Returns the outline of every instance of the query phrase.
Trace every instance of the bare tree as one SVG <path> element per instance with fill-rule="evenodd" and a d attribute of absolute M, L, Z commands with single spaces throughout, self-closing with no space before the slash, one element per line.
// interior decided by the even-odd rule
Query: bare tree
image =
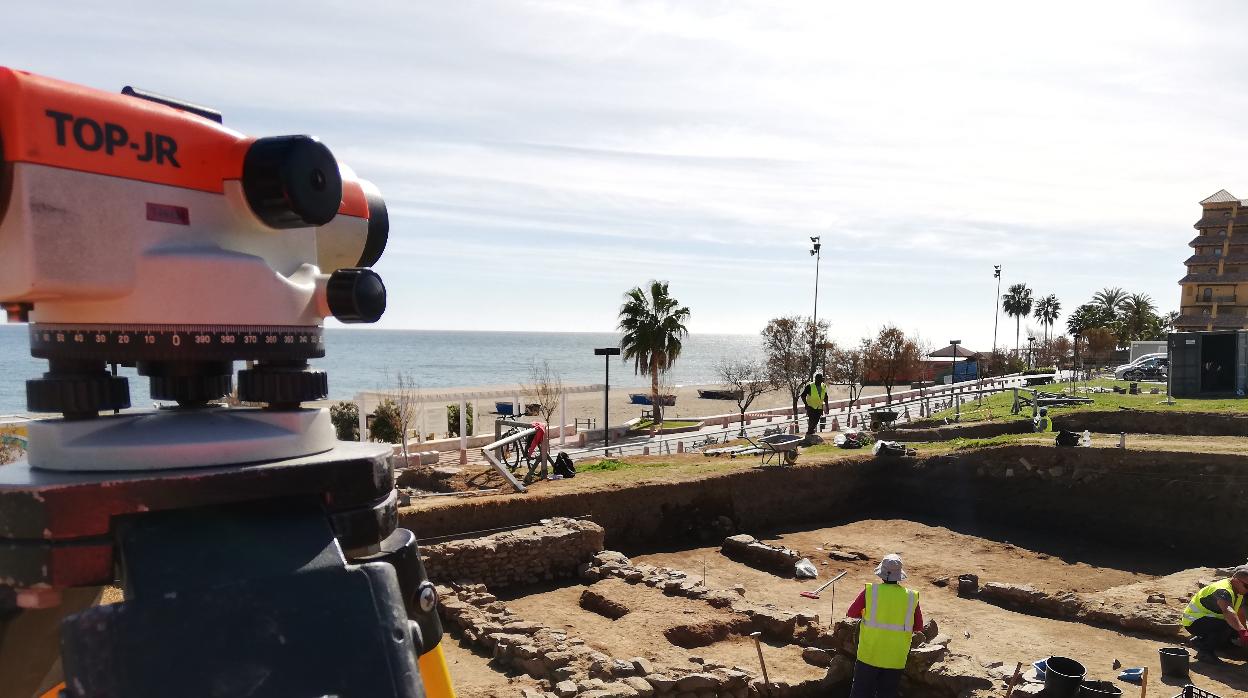
<path fill-rule="evenodd" d="M 409 434 L 413 423 L 424 407 L 424 400 L 419 386 L 411 374 L 397 369 L 392 376 L 397 388 L 389 393 L 398 410 L 397 418 L 401 432 L 400 444 L 404 465 L 408 464 L 409 452 L 408 448 Z"/>
<path fill-rule="evenodd" d="M 740 435 L 745 436 L 745 415 L 751 403 L 758 397 L 772 388 L 765 365 L 757 360 L 725 357 L 715 367 L 721 381 L 733 391 L 740 416 Z"/>
<path fill-rule="evenodd" d="M 886 404 L 891 404 L 891 393 L 894 386 L 903 378 L 914 374 L 918 369 L 921 357 L 918 345 L 895 326 L 887 325 L 882 327 L 878 335 L 865 349 L 864 355 L 867 374 L 885 387 L 886 393 Z"/>
<path fill-rule="evenodd" d="M 865 355 L 871 341 L 864 339 L 861 346 L 856 348 L 835 348 L 830 352 L 826 368 L 826 375 L 829 385 L 845 385 L 848 391 L 849 409 L 851 412 L 855 403 L 860 399 L 866 379 L 866 366 Z"/>
<path fill-rule="evenodd" d="M 832 345 L 827 340 L 828 322 L 820 322 L 816 325 L 809 317 L 790 316 L 772 319 L 761 333 L 764 341 L 765 370 L 769 381 L 774 388 L 786 391 L 791 399 L 793 414 L 796 414 L 803 390 L 812 377 L 808 372 L 810 365 L 826 366 L 828 350 Z M 812 360 L 812 346 L 816 353 Z"/>
<path fill-rule="evenodd" d="M 565 392 L 560 372 L 552 368 L 548 360 L 542 358 L 541 362 L 531 362 L 529 369 L 529 383 L 521 387 L 526 396 L 531 396 L 539 406 L 539 412 L 545 422 L 549 426 L 553 415 L 558 408 Z"/>

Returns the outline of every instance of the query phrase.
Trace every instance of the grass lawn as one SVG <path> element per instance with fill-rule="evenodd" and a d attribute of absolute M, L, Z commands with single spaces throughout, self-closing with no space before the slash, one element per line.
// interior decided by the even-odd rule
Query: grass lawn
<path fill-rule="evenodd" d="M 1116 410 L 1121 407 L 1142 410 L 1197 412 L 1227 412 L 1248 413 L 1248 399 L 1226 398 L 1206 399 L 1190 398 L 1176 399 L 1173 405 L 1161 404 L 1166 398 L 1166 388 L 1164 383 L 1140 382 L 1141 394 L 1135 395 L 1112 393 L 1084 393 L 1079 391 L 1079 387 L 1129 387 L 1129 382 L 1110 379 L 1095 379 L 1075 383 L 1075 395 L 1093 398 L 1094 404 L 1050 408 L 1050 414 L 1057 415 L 1079 410 Z M 1011 390 L 985 397 L 981 406 L 977 401 L 968 402 L 961 407 L 961 422 L 971 422 L 1015 418 L 1009 413 L 1014 398 Z M 1070 383 L 1054 383 L 1037 387 L 1033 388 L 1048 393 L 1068 392 Z M 934 419 L 952 419 L 955 411 L 950 409 L 933 414 Z M 1148 394 L 1148 390 L 1155 387 L 1160 388 L 1159 394 Z M 1025 407 L 1025 416 L 1030 416 L 1030 409 Z"/>
<path fill-rule="evenodd" d="M 632 456 L 623 458 L 583 459 L 577 463 L 578 477 L 576 482 L 589 487 L 605 486 L 609 483 L 656 482 L 677 482 L 711 474 L 759 468 L 759 456 L 726 457 L 707 457 L 697 452 L 660 456 Z M 1248 448 L 1248 437 L 1227 437 L 1148 435 L 1131 435 L 1128 440 L 1128 449 L 1182 453 L 1191 452 L 1243 454 Z M 995 437 L 974 439 L 962 438 L 936 442 L 908 443 L 918 452 L 919 458 L 992 446 L 1029 445 L 1053 447 L 1055 433 L 999 435 Z M 833 463 L 840 460 L 871 458 L 871 447 L 848 450 L 828 444 L 802 448 L 797 467 Z M 1118 442 L 1117 434 L 1093 434 L 1093 448 L 1115 448 Z"/>
<path fill-rule="evenodd" d="M 693 427 L 699 425 L 701 421 L 693 420 L 664 420 L 661 424 L 662 428 L 668 429 Z M 653 426 L 653 420 L 642 420 L 631 428 L 635 431 L 648 430 Z"/>

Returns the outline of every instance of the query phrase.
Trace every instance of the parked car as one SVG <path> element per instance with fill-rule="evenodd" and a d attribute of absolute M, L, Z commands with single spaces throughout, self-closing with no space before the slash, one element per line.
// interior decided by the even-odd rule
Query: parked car
<path fill-rule="evenodd" d="M 1114 378 L 1118 380 L 1123 380 L 1126 372 L 1132 369 L 1142 367 L 1145 363 L 1154 362 L 1156 359 L 1168 357 L 1167 353 L 1153 353 L 1140 356 L 1136 360 L 1118 366 L 1113 369 Z"/>
<path fill-rule="evenodd" d="M 1115 378 L 1131 381 L 1154 380 L 1166 380 L 1168 376 L 1169 364 L 1169 359 L 1165 355 L 1154 357 L 1141 357 L 1141 360 L 1115 371 Z"/>

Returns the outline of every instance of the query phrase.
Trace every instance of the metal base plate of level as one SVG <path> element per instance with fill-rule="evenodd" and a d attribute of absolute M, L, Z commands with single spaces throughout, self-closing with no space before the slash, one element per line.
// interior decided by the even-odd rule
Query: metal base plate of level
<path fill-rule="evenodd" d="M 28 460 L 32 468 L 65 471 L 150 471 L 264 462 L 308 456 L 329 451 L 336 444 L 335 435 L 328 411 L 323 409 L 270 410 L 243 408 L 214 408 L 210 409 L 174 410 L 117 415 L 81 420 L 50 419 L 33 421 L 28 424 Z"/>

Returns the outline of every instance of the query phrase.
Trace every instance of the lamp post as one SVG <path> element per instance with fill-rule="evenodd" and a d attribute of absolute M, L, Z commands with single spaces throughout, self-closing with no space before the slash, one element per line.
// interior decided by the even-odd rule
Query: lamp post
<path fill-rule="evenodd" d="M 818 354 L 817 350 L 818 332 L 817 312 L 818 302 L 819 271 L 821 256 L 821 236 L 811 236 L 810 239 L 812 246 L 809 252 L 811 256 L 816 256 L 816 273 L 814 297 L 814 306 L 812 318 L 812 343 L 811 364 L 809 373 L 812 377 L 817 369 L 816 363 Z"/>
<path fill-rule="evenodd" d="M 953 349 L 953 353 L 951 365 L 951 369 L 950 384 L 951 388 L 950 393 L 954 400 L 955 408 L 955 422 L 960 422 L 960 401 L 954 393 L 954 386 L 956 383 L 956 366 L 958 358 L 957 350 L 957 346 L 961 343 L 961 339 L 951 339 L 950 343 Z"/>
<path fill-rule="evenodd" d="M 595 348 L 593 353 L 597 356 L 603 356 L 605 369 L 604 394 L 604 418 L 603 422 L 604 428 L 604 456 L 608 456 L 609 434 L 609 371 L 610 357 L 620 355 L 621 351 L 619 347 L 608 347 L 604 348 Z"/>
<path fill-rule="evenodd" d="M 994 316 L 994 326 L 993 345 L 991 361 L 995 362 L 996 358 L 997 338 L 1001 294 L 1000 293 L 1001 277 L 1002 265 L 994 265 L 994 276 L 997 280 L 996 303 L 996 310 Z"/>
<path fill-rule="evenodd" d="M 1073 349 L 1071 387 L 1072 394 L 1076 376 L 1079 374 L 1079 345 L 1081 336 L 1076 331 L 1073 335 L 1074 346 Z"/>

